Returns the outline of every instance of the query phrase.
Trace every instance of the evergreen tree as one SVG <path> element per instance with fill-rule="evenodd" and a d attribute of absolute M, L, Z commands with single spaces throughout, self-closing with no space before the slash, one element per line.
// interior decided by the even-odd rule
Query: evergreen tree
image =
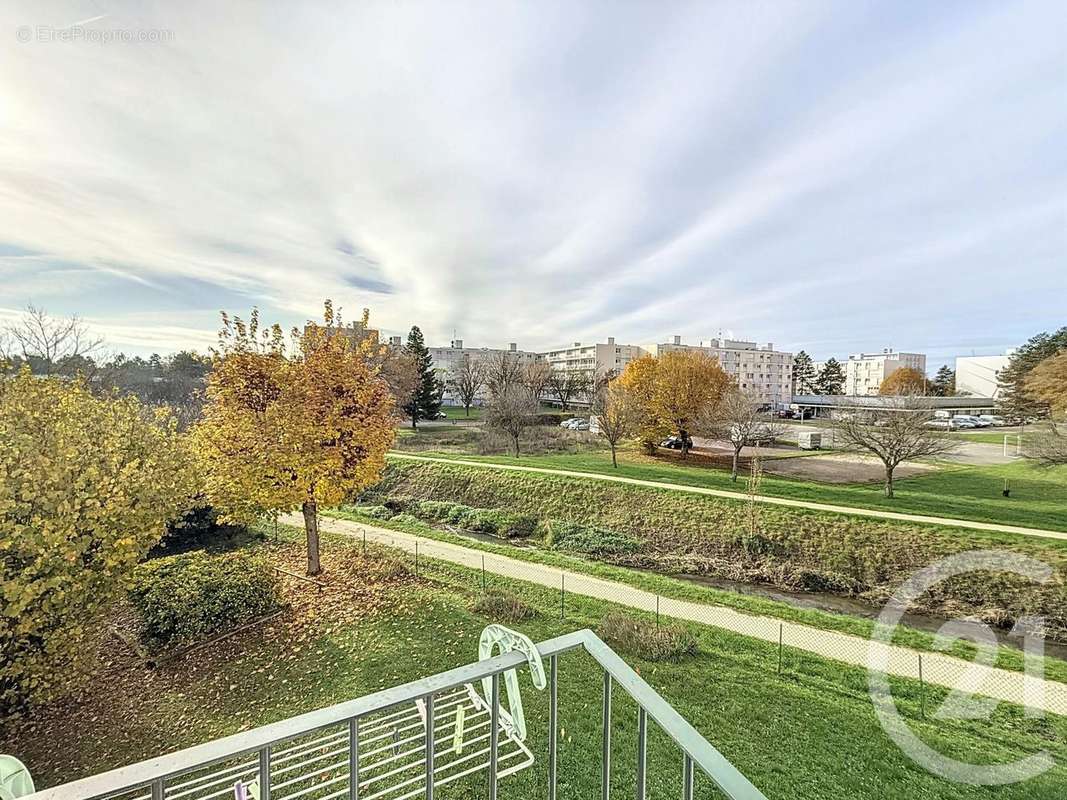
<path fill-rule="evenodd" d="M 409 401 L 403 406 L 403 410 L 411 418 L 412 428 L 416 428 L 419 419 L 433 419 L 441 409 L 443 395 L 443 385 L 437 377 L 434 370 L 431 356 L 425 344 L 423 335 L 418 326 L 413 326 L 410 330 L 404 350 L 414 363 L 418 376 L 418 381 Z"/>
<path fill-rule="evenodd" d="M 795 355 L 793 365 L 793 385 L 795 394 L 809 395 L 817 393 L 816 386 L 817 374 L 812 359 L 805 351 L 802 350 Z"/>
<path fill-rule="evenodd" d="M 1009 416 L 1025 418 L 1047 415 L 1048 406 L 1026 389 L 1025 382 L 1031 370 L 1041 362 L 1067 348 L 1067 326 L 1061 328 L 1053 334 L 1043 333 L 1037 334 L 1011 355 L 1008 365 L 1000 372 L 998 380 L 1000 391 L 998 406 Z"/>
<path fill-rule="evenodd" d="M 845 375 L 840 363 L 835 359 L 831 357 L 824 364 L 816 379 L 817 394 L 830 395 L 842 395 L 845 383 Z"/>
<path fill-rule="evenodd" d="M 933 380 L 930 384 L 930 391 L 932 395 L 945 397 L 956 395 L 956 372 L 947 365 L 942 365 L 937 372 Z"/>

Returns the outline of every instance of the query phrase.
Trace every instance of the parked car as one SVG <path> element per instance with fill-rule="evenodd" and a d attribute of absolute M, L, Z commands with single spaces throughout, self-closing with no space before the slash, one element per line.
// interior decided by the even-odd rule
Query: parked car
<path fill-rule="evenodd" d="M 955 426 L 950 418 L 935 418 L 924 423 L 925 427 L 940 430 L 954 430 L 956 426 Z"/>
<path fill-rule="evenodd" d="M 667 449 L 679 450 L 683 450 L 683 441 L 681 437 L 675 435 L 671 435 L 660 443 L 660 446 Z M 691 449 L 693 445 L 691 437 L 686 437 L 686 447 Z"/>
<path fill-rule="evenodd" d="M 982 420 L 978 417 L 973 415 L 957 414 L 953 418 L 956 422 L 961 424 L 965 423 L 969 423 L 970 427 L 979 428 L 989 427 L 990 423 Z"/>
<path fill-rule="evenodd" d="M 957 429 L 973 429 L 979 427 L 977 424 L 970 419 L 960 415 L 958 415 L 951 418 L 949 422 L 952 428 Z"/>
<path fill-rule="evenodd" d="M 562 428 L 570 428 L 571 424 L 575 422 L 575 418 L 568 418 L 563 420 L 558 424 Z"/>
<path fill-rule="evenodd" d="M 979 415 L 979 419 L 980 419 L 986 422 L 991 426 L 999 427 L 1008 425 L 1008 422 L 1004 418 L 997 415 Z"/>
<path fill-rule="evenodd" d="M 439 411 L 430 418 L 433 420 L 443 420 L 448 418 L 448 415 L 443 411 Z"/>
<path fill-rule="evenodd" d="M 780 419 L 791 419 L 795 417 L 795 412 L 790 409 L 782 409 L 777 412 L 776 416 Z"/>

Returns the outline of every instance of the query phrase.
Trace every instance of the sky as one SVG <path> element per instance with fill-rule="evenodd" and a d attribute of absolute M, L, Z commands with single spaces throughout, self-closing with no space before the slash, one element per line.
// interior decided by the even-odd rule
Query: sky
<path fill-rule="evenodd" d="M 466 345 L 547 349 L 576 341 L 697 342 L 721 333 L 823 358 L 886 348 L 928 353 L 931 371 L 957 355 L 994 354 L 1067 323 L 1067 6 L 1050 2 L 922 1 L 532 2 L 122 2 L 83 0 L 0 4 L 0 171 L 0 321 L 32 303 L 58 315 L 78 314 L 117 351 L 142 354 L 211 346 L 222 310 L 292 325 L 318 316 L 327 296 L 352 319 L 365 307 L 385 336 L 419 324 L 431 345 L 462 337 Z"/>

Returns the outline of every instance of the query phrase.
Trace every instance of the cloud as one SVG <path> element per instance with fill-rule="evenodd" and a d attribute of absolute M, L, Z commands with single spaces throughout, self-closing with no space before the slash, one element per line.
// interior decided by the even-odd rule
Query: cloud
<path fill-rule="evenodd" d="M 532 348 L 609 335 L 636 342 L 710 337 L 720 329 L 825 356 L 869 348 L 969 348 L 977 342 L 1012 343 L 1060 323 L 1067 270 L 1067 124 L 1062 77 L 1067 66 L 1055 2 L 874 5 L 840 2 L 753 4 L 349 4 L 323 11 L 295 6 L 114 3 L 90 26 L 173 30 L 168 43 L 33 43 L 0 48 L 0 95 L 9 124 L 0 129 L 1 307 L 17 308 L 29 302 L 91 318 L 131 348 L 193 345 L 213 336 L 217 308 L 245 312 L 252 304 L 287 326 L 317 315 L 326 296 L 348 309 L 372 308 L 372 322 L 393 333 L 418 323 L 433 342 L 457 335 L 478 346 L 513 341 Z M 28 2 L 2 12 L 6 28 L 94 17 L 91 2 L 61 3 L 45 12 Z"/>

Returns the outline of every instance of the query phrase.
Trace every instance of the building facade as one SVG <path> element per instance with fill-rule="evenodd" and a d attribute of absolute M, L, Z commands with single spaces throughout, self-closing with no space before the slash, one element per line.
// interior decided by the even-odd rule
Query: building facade
<path fill-rule="evenodd" d="M 878 395 L 883 380 L 902 368 L 913 368 L 926 375 L 926 358 L 924 354 L 895 352 L 889 347 L 878 353 L 862 353 L 850 355 L 845 365 L 845 381 L 844 394 L 854 396 L 871 396 Z"/>
<path fill-rule="evenodd" d="M 682 344 L 680 336 L 674 336 L 671 342 L 648 346 L 647 350 L 657 355 L 673 351 L 699 350 L 715 357 L 724 371 L 734 379 L 742 390 L 756 397 L 762 402 L 776 408 L 787 407 L 792 399 L 793 354 L 775 350 L 772 343 L 762 345 L 749 341 L 719 338 L 697 345 Z"/>
<path fill-rule="evenodd" d="M 634 345 L 616 344 L 614 337 L 609 337 L 605 343 L 583 344 L 577 341 L 571 346 L 548 351 L 541 354 L 554 370 L 571 371 L 583 371 L 598 377 L 621 373 L 628 363 L 644 354 L 644 350 L 639 346 Z"/>
<path fill-rule="evenodd" d="M 980 397 L 999 398 L 1000 394 L 999 379 L 1000 372 L 1008 366 L 1010 355 L 959 357 L 955 360 L 956 381 L 956 393 Z"/>
<path fill-rule="evenodd" d="M 541 357 L 535 352 L 519 350 L 516 343 L 510 343 L 508 348 L 477 348 L 465 347 L 463 340 L 457 339 L 452 341 L 448 347 L 428 347 L 436 375 L 444 386 L 443 400 L 446 405 L 460 405 L 461 401 L 450 386 L 450 378 L 462 364 L 464 360 L 480 360 L 503 354 L 516 359 L 522 364 L 537 360 Z M 487 389 L 483 386 L 475 396 L 475 405 L 483 405 L 487 398 Z"/>

